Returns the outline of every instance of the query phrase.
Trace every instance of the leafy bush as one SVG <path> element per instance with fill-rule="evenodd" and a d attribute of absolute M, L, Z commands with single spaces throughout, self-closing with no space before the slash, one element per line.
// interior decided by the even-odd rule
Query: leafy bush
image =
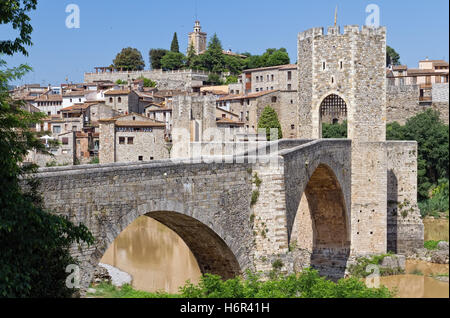
<path fill-rule="evenodd" d="M 320 276 L 316 270 L 308 269 L 297 275 L 279 276 L 273 279 L 266 281 L 262 281 L 259 275 L 247 273 L 247 279 L 239 278 L 235 278 L 223 282 L 219 276 L 208 274 L 202 277 L 200 283 L 196 286 L 189 283 L 180 289 L 182 298 L 388 298 L 393 296 L 386 287 L 375 289 L 368 288 L 364 283 L 355 278 L 346 279 L 342 279 L 335 283 Z"/>
<path fill-rule="evenodd" d="M 422 217 L 429 215 L 434 216 L 438 218 L 440 213 L 445 213 L 448 218 L 449 212 L 449 179 L 443 179 L 439 181 L 438 186 L 432 187 L 430 193 L 430 198 L 424 201 L 419 202 L 419 206 L 421 213 Z"/>

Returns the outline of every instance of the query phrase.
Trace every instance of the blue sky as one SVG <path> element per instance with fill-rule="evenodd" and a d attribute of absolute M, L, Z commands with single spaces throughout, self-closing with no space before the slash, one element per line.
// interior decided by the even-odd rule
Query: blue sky
<path fill-rule="evenodd" d="M 297 33 L 313 27 L 326 27 L 333 24 L 335 7 L 339 6 L 338 25 L 356 24 L 363 25 L 368 15 L 364 10 L 368 4 L 378 4 L 381 12 L 381 24 L 388 28 L 388 44 L 400 53 L 402 62 L 410 67 L 417 67 L 418 61 L 425 58 L 449 60 L 449 0 L 370 0 L 318 0 L 314 1 L 298 0 L 229 0 L 225 1 L 209 0 L 130 0 L 126 1 L 110 0 L 39 0 L 37 11 L 31 14 L 34 30 L 32 36 L 34 45 L 28 49 L 30 54 L 27 58 L 18 54 L 13 57 L 4 57 L 10 66 L 27 62 L 35 71 L 13 84 L 33 83 L 58 85 L 65 82 L 65 77 L 74 82 L 83 82 L 83 72 L 92 71 L 94 67 L 110 65 L 115 56 L 122 48 L 130 46 L 140 50 L 149 69 L 148 51 L 152 48 L 169 48 L 173 33 L 177 31 L 181 50 L 185 52 L 187 45 L 187 34 L 192 31 L 196 12 L 204 30 L 210 36 L 216 32 L 225 49 L 231 49 L 236 52 L 248 52 L 261 55 L 268 47 L 284 47 L 288 50 L 292 63 L 296 63 Z M 65 25 L 66 18 L 69 14 L 65 12 L 66 6 L 71 3 L 79 5 L 80 13 L 80 29 L 68 29 Z M 11 39 L 17 34 L 10 26 L 0 26 L 0 39 Z"/>

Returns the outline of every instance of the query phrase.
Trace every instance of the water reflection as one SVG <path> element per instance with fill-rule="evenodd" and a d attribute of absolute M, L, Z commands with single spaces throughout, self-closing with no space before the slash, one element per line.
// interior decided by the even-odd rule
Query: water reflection
<path fill-rule="evenodd" d="M 406 266 L 406 275 L 398 275 L 383 277 L 380 278 L 380 283 L 392 290 L 396 290 L 397 294 L 396 297 L 401 298 L 449 298 L 449 284 L 428 276 L 447 273 L 449 273 L 449 264 L 434 264 L 421 261 L 407 261 Z M 411 273 L 420 273 L 424 275 L 415 275 Z"/>
<path fill-rule="evenodd" d="M 133 279 L 132 285 L 136 289 L 151 292 L 161 290 L 172 293 L 178 292 L 178 288 L 184 285 L 187 279 L 194 283 L 198 283 L 201 273 L 194 256 L 181 238 L 174 232 L 160 223 L 148 217 L 144 216 L 139 218 L 123 231 L 109 248 L 100 262 L 111 265 L 132 275 Z"/>

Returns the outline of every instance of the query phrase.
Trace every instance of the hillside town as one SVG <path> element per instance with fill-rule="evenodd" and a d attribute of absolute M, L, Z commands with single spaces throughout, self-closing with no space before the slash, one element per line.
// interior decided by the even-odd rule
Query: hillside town
<path fill-rule="evenodd" d="M 173 131 L 183 128 L 189 132 L 190 138 L 184 140 L 188 143 L 206 141 L 205 130 L 212 128 L 231 131 L 227 141 L 247 141 L 257 136 L 258 122 L 265 107 L 269 106 L 275 110 L 281 125 L 283 138 L 296 139 L 298 135 L 298 71 L 296 63 L 244 70 L 237 78 L 237 82 L 225 85 L 213 86 L 207 84 L 209 72 L 188 69 L 126 71 L 112 67 L 96 67 L 94 73 L 85 73 L 83 83 L 70 83 L 45 87 L 33 83 L 14 88 L 11 93 L 15 99 L 26 101 L 26 108 L 32 112 L 43 112 L 47 117 L 34 129 L 40 133 L 52 156 L 36 153 L 29 153 L 28 160 L 41 166 L 146 161 L 165 159 L 177 156 L 190 157 L 189 151 L 171 153 Z M 402 65 L 389 65 L 386 69 L 387 93 L 387 122 L 405 123 L 407 119 L 430 108 L 439 111 L 443 120 L 448 124 L 448 96 L 449 64 L 445 61 L 426 58 L 418 62 L 418 69 Z M 207 33 L 202 31 L 199 21 L 195 21 L 194 31 L 189 34 L 189 47 L 194 49 L 196 55 L 203 54 L 207 48 Z M 324 109 L 321 115 L 324 122 L 332 124 L 343 123 L 347 118 L 347 111 L 345 107 L 339 109 Z M 223 54 L 245 59 L 246 56 L 223 50 Z M 145 84 L 146 79 L 156 83 L 155 88 Z M 220 76 L 225 80 L 227 73 Z"/>

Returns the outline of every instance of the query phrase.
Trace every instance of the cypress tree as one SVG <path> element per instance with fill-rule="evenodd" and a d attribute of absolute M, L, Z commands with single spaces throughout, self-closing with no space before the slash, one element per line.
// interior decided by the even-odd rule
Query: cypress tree
<path fill-rule="evenodd" d="M 271 139 L 270 130 L 275 128 L 278 129 L 278 139 L 282 139 L 283 138 L 281 125 L 278 119 L 277 113 L 276 112 L 272 107 L 268 106 L 264 108 L 263 113 L 262 113 L 258 123 L 258 128 L 261 128 L 266 129 L 267 139 L 268 140 L 277 140 L 274 138 Z"/>
<path fill-rule="evenodd" d="M 179 45 L 177 35 L 177 34 L 175 31 L 171 45 L 170 51 L 175 53 L 179 53 Z"/>

